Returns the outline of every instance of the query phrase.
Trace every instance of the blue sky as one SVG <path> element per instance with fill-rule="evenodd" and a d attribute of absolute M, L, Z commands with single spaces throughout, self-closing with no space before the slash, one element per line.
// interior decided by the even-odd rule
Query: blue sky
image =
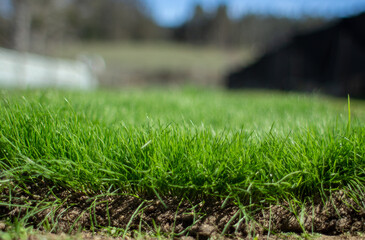
<path fill-rule="evenodd" d="M 358 13 L 365 10 L 365 0 L 140 0 L 146 4 L 148 10 L 159 25 L 166 26 L 177 26 L 187 20 L 192 16 L 194 7 L 197 4 L 201 4 L 206 11 L 213 11 L 221 4 L 227 4 L 230 17 L 236 18 L 241 16 L 246 13 L 270 14 L 275 15 L 293 17 L 299 17 L 305 15 L 310 15 L 332 17 L 342 17 Z M 0 14 L 6 17 L 9 13 L 9 9 L 11 5 L 11 0 L 0 0 Z M 62 1 L 66 0 L 58 0 Z"/>
<path fill-rule="evenodd" d="M 192 12 L 196 4 L 201 4 L 205 10 L 212 11 L 221 4 L 227 4 L 230 17 L 236 18 L 241 16 L 246 13 L 270 14 L 282 16 L 294 17 L 298 17 L 306 15 L 324 16 L 329 17 L 346 16 L 365 11 L 365 0 L 142 0 L 147 4 L 147 8 L 158 23 L 163 26 L 175 26 L 181 24 L 192 16 Z"/>

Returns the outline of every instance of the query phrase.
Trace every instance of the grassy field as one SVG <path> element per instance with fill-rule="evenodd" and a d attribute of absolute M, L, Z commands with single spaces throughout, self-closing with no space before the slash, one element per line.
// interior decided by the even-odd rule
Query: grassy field
<path fill-rule="evenodd" d="M 223 76 L 231 69 L 244 64 L 252 60 L 255 50 L 246 48 L 226 49 L 219 49 L 214 47 L 204 46 L 193 46 L 185 44 L 157 42 L 93 42 L 87 43 L 56 46 L 49 49 L 48 54 L 58 57 L 74 58 L 81 54 L 96 55 L 102 56 L 105 60 L 106 64 L 106 69 L 101 75 L 101 84 L 105 86 L 126 86 L 147 85 L 159 83 L 166 84 L 166 83 L 184 85 L 192 83 L 202 85 L 217 85 L 222 84 Z"/>
<path fill-rule="evenodd" d="M 140 199 L 157 198 L 163 205 L 168 197 L 183 198 L 192 201 L 206 201 L 210 199 L 220 199 L 222 209 L 228 201 L 242 209 L 254 211 L 271 205 L 289 203 L 301 204 L 330 201 L 332 194 L 343 193 L 352 201 L 358 211 L 364 211 L 365 171 L 365 102 L 353 100 L 349 106 L 347 99 L 335 99 L 321 96 L 268 92 L 228 92 L 221 90 L 186 87 L 182 89 L 164 88 L 129 89 L 116 91 L 70 92 L 50 90 L 1 91 L 0 126 L 0 189 L 1 193 L 0 214 L 17 207 L 28 209 L 21 217 L 35 211 L 54 208 L 55 204 L 37 199 L 27 186 L 42 182 L 48 191 L 59 188 L 89 196 L 99 196 L 111 194 L 134 196 Z M 13 202 L 18 190 L 24 195 L 34 197 L 34 201 Z M 57 197 L 58 205 L 63 204 L 61 197 Z M 2 214 L 1 219 L 12 220 Z M 24 221 L 28 223 L 32 218 L 28 216 Z"/>

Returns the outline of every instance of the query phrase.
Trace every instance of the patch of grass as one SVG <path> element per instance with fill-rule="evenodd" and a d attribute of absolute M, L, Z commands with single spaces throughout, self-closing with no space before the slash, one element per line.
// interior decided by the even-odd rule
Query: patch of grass
<path fill-rule="evenodd" d="M 335 187 L 344 186 L 353 181 L 361 183 L 364 177 L 359 170 L 364 169 L 364 135 L 363 116 L 353 120 L 351 131 L 346 131 L 347 123 L 346 113 L 336 112 L 329 99 L 294 95 L 238 93 L 230 95 L 220 91 L 172 90 L 168 91 L 152 90 L 132 90 L 118 92 L 71 93 L 52 91 L 9 93 L 4 94 L 1 112 L 1 135 L 3 170 L 18 169 L 13 175 L 19 175 L 22 170 L 33 174 L 28 177 L 39 176 L 63 183 L 74 188 L 93 190 L 107 189 L 111 186 L 138 194 L 150 193 L 171 194 L 215 194 L 221 196 L 234 195 L 253 195 L 259 198 L 270 195 L 284 195 L 292 192 L 304 195 Z"/>
<path fill-rule="evenodd" d="M 112 65 L 116 64 L 124 70 L 129 71 L 141 70 L 142 69 L 151 71 L 169 69 L 192 69 L 197 70 L 202 69 L 206 71 L 215 71 L 225 69 L 228 64 L 232 64 L 232 61 L 238 62 L 239 61 L 249 60 L 252 54 L 247 48 L 227 50 L 207 46 L 203 47 L 198 47 L 185 44 L 181 44 L 164 42 L 92 42 L 88 43 L 65 45 L 59 47 L 55 46 L 50 54 L 57 56 L 72 58 L 76 57 L 79 53 L 90 54 L 98 54 L 104 57 L 107 62 Z"/>
<path fill-rule="evenodd" d="M 247 48 L 229 49 L 219 49 L 207 46 L 200 47 L 184 44 L 161 42 L 89 42 L 91 43 L 74 44 L 52 47 L 49 53 L 51 56 L 73 58 L 80 54 L 96 54 L 101 56 L 105 59 L 106 65 L 106 70 L 101 77 L 102 84 L 108 85 L 112 84 L 117 85 L 132 85 L 147 84 L 151 81 L 163 82 L 163 79 L 157 79 L 166 76 L 172 82 L 182 81 L 186 84 L 187 83 L 210 85 L 218 85 L 227 71 L 236 66 L 246 63 L 252 59 L 254 55 L 254 51 Z"/>
<path fill-rule="evenodd" d="M 219 90 L 206 90 L 191 88 L 178 89 L 131 89 L 120 91 L 68 92 L 50 90 L 34 91 L 2 91 L 0 114 L 0 180 L 2 191 L 13 181 L 25 186 L 30 182 L 42 179 L 54 185 L 92 194 L 105 193 L 113 191 L 144 197 L 184 196 L 192 199 L 214 197 L 225 199 L 234 199 L 240 204 L 254 206 L 294 199 L 301 200 L 318 197 L 324 199 L 333 191 L 345 190 L 362 205 L 365 179 L 365 126 L 364 101 L 351 101 L 351 121 L 347 112 L 347 101 L 316 96 L 267 92 L 240 92 L 230 93 Z"/>
<path fill-rule="evenodd" d="M 30 227 L 25 227 L 24 223 L 16 221 L 18 220 L 16 219 L 12 224 L 8 224 L 6 231 L 2 231 L 2 229 L 0 229 L 0 239 L 7 240 L 17 239 L 24 240 L 28 239 L 28 238 L 32 233 L 33 235 L 33 229 Z M 5 223 L 0 222 L 2 225 L 6 226 Z"/>

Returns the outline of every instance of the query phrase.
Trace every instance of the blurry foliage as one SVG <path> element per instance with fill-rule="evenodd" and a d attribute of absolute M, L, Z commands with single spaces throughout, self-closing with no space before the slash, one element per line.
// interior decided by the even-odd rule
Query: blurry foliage
<path fill-rule="evenodd" d="M 67 10 L 67 21 L 69 26 L 72 26 L 75 36 L 80 39 L 85 40 L 113 40 L 130 39 L 134 40 L 143 39 L 152 39 L 157 38 L 163 34 L 163 30 L 154 23 L 152 19 L 148 17 L 143 10 L 142 6 L 138 1 L 124 0 L 114 1 L 116 0 L 97 0 L 93 1 L 79 0 L 74 0 L 74 4 L 70 5 Z"/>
<path fill-rule="evenodd" d="M 19 41 L 28 41 L 22 45 L 26 45 L 28 49 L 20 49 L 41 52 L 47 52 L 47 49 L 51 43 L 67 42 L 77 40 L 125 40 L 156 39 L 165 37 L 167 30 L 156 25 L 152 19 L 148 15 L 140 2 L 135 0 L 67 0 L 63 1 L 51 0 L 39 0 L 35 1 L 27 0 L 12 0 L 14 10 L 10 19 L 6 20 L 0 19 L 0 42 L 1 46 L 18 48 L 16 43 Z M 23 17 L 25 12 L 30 15 L 30 20 Z M 8 28 L 13 30 L 8 34 Z M 13 44 L 4 44 L 10 42 Z M 24 12 L 24 5 L 26 9 Z"/>
<path fill-rule="evenodd" d="M 22 44 L 29 47 L 31 51 L 47 52 L 47 47 L 52 43 L 72 41 L 76 40 L 80 41 L 100 40 L 107 41 L 130 40 L 169 40 L 201 45 L 210 45 L 223 47 L 252 46 L 260 48 L 278 44 L 288 38 L 295 32 L 315 27 L 325 23 L 325 19 L 315 18 L 291 19 L 268 16 L 245 15 L 240 19 L 232 19 L 228 17 L 226 6 L 222 5 L 214 12 L 205 12 L 201 6 L 197 5 L 192 18 L 181 26 L 173 28 L 164 28 L 156 25 L 145 6 L 138 0 L 67 0 L 63 1 L 51 0 L 39 0 L 35 1 L 25 0 L 12 0 L 14 9 L 12 18 L 7 19 L 0 16 L 0 45 L 8 47 L 16 47 L 19 36 L 30 42 Z M 18 3 L 26 4 L 31 21 L 28 25 L 26 20 L 19 15 L 21 11 L 17 11 Z"/>
<path fill-rule="evenodd" d="M 318 27 L 329 21 L 322 18 L 313 18 L 309 17 L 298 19 L 283 18 L 272 16 L 244 15 L 242 18 L 233 20 L 228 17 L 226 6 L 223 5 L 218 8 L 216 12 L 210 13 L 204 12 L 201 6 L 197 5 L 192 19 L 181 26 L 173 30 L 173 39 L 184 42 L 203 44 L 210 44 L 225 47 L 235 46 L 239 45 L 252 46 L 260 48 L 279 44 L 289 38 L 295 33 L 299 31 L 303 31 Z"/>
<path fill-rule="evenodd" d="M 11 31 L 10 22 L 9 20 L 0 16 L 0 46 L 4 46 L 9 47 L 11 44 L 11 39 L 9 39 L 10 34 L 11 36 Z"/>

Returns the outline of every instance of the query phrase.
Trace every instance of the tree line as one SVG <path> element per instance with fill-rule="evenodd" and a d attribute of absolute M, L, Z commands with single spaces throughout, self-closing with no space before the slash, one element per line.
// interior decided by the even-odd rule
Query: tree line
<path fill-rule="evenodd" d="M 173 41 L 199 45 L 212 45 L 221 47 L 254 46 L 259 48 L 283 42 L 295 32 L 315 27 L 324 24 L 326 20 L 319 18 L 311 18 L 293 19 L 268 16 L 246 15 L 238 19 L 232 19 L 228 16 L 227 7 L 223 5 L 213 12 L 205 12 L 201 6 L 197 5 L 192 18 L 180 26 L 172 28 L 164 28 L 157 25 L 153 20 L 145 6 L 139 0 L 67 0 L 63 1 L 51 0 L 12 0 L 13 11 L 10 17 L 0 16 L 0 46 L 10 47 L 20 50 L 42 51 L 50 44 L 57 42 L 82 41 L 101 41 L 140 40 Z"/>
<path fill-rule="evenodd" d="M 196 44 L 209 44 L 223 47 L 238 46 L 240 45 L 253 46 L 260 48 L 278 44 L 286 40 L 295 33 L 312 29 L 325 24 L 327 20 L 320 18 L 309 17 L 297 19 L 293 19 L 274 16 L 263 16 L 250 14 L 245 15 L 238 19 L 231 19 L 228 15 L 226 5 L 221 5 L 215 12 L 211 13 L 204 12 L 203 8 L 198 5 L 195 8 L 193 18 L 181 26 L 174 29 L 173 39 L 179 41 L 183 41 Z"/>

